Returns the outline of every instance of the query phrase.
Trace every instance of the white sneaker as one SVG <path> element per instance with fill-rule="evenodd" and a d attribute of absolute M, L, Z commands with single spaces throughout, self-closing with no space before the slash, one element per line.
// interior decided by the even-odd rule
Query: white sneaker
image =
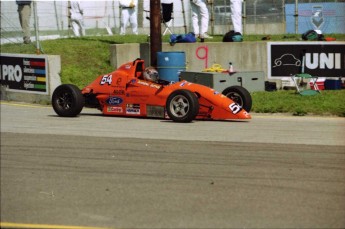
<path fill-rule="evenodd" d="M 205 33 L 201 36 L 199 37 L 202 38 L 207 39 L 211 39 L 214 37 L 207 35 L 209 34 Z"/>

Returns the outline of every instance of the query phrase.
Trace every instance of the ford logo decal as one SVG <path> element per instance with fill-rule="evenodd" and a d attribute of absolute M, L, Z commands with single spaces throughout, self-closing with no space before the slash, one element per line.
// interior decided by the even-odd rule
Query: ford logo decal
<path fill-rule="evenodd" d="M 107 104 L 112 105 L 119 105 L 123 103 L 123 99 L 119 97 L 110 97 L 106 100 Z"/>

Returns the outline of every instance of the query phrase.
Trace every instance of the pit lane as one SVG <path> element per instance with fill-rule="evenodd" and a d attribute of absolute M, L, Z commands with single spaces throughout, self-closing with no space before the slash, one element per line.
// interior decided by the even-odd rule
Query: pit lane
<path fill-rule="evenodd" d="M 164 120 L 106 117 L 96 110 L 84 109 L 79 118 L 61 118 L 56 116 L 50 107 L 8 103 L 1 102 L 1 221 L 30 224 L 89 226 L 117 228 L 180 228 L 227 228 L 308 227 L 338 228 L 345 226 L 345 192 L 344 188 L 345 168 L 345 120 L 341 118 L 253 115 L 253 120 L 224 122 L 200 121 L 184 124 Z"/>

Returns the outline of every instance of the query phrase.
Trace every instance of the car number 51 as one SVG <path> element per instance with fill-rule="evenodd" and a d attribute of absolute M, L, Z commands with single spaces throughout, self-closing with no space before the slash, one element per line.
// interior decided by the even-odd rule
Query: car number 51
<path fill-rule="evenodd" d="M 239 104 L 233 103 L 229 105 L 229 109 L 231 110 L 233 114 L 236 114 L 241 111 L 241 106 L 237 105 Z"/>

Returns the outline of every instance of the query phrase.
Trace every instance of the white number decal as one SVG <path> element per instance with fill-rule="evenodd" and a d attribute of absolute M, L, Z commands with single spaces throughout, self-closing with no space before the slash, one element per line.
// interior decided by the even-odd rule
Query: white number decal
<path fill-rule="evenodd" d="M 232 114 L 236 114 L 241 111 L 241 106 L 237 105 L 239 104 L 233 103 L 229 105 L 230 110 L 234 113 Z"/>
<path fill-rule="evenodd" d="M 104 75 L 102 78 L 101 82 L 99 83 L 102 85 L 106 84 L 107 82 L 110 86 L 112 82 L 112 75 Z"/>

